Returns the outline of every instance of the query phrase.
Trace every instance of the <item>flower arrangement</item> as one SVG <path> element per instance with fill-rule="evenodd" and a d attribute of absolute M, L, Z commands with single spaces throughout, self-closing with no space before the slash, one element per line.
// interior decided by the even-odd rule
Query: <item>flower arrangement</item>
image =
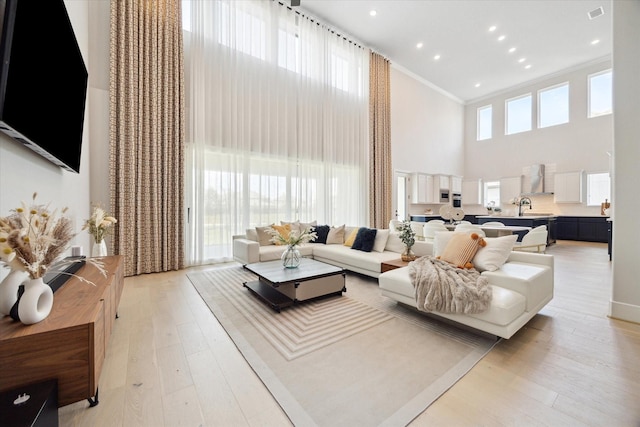
<path fill-rule="evenodd" d="M 408 248 L 412 247 L 415 243 L 415 233 L 411 227 L 410 221 L 404 219 L 396 228 L 399 233 L 399 238 Z"/>
<path fill-rule="evenodd" d="M 87 229 L 92 236 L 93 236 L 96 243 L 102 242 L 104 238 L 112 229 L 113 224 L 117 223 L 117 219 L 107 213 L 104 209 L 99 206 L 94 206 L 93 211 L 90 218 L 86 220 L 82 230 Z"/>
<path fill-rule="evenodd" d="M 317 238 L 317 233 L 310 228 L 306 227 L 299 230 L 291 230 L 288 235 L 283 235 L 277 230 L 270 226 L 266 231 L 273 236 L 270 241 L 276 244 L 280 245 L 295 246 L 313 241 Z"/>
<path fill-rule="evenodd" d="M 59 214 L 57 210 L 51 211 L 48 206 L 35 204 L 37 193 L 33 193 L 33 204 L 29 207 L 23 202 L 21 207 L 14 209 L 10 215 L 5 217 L 0 217 L 0 260 L 13 269 L 26 271 L 31 279 L 42 278 L 49 269 L 62 255 L 67 249 L 68 244 L 74 236 L 71 220 L 64 215 L 67 209 L 63 209 Z"/>

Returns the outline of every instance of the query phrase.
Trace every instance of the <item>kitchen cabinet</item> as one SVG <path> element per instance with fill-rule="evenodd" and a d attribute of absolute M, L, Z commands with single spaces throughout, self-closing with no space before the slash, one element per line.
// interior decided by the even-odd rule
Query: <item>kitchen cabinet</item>
<path fill-rule="evenodd" d="M 435 195 L 439 193 L 438 189 L 434 189 L 434 176 L 422 173 L 413 173 L 410 178 L 411 180 L 411 187 L 412 191 L 411 196 L 411 203 L 418 204 L 428 204 L 436 202 Z"/>
<path fill-rule="evenodd" d="M 582 203 L 583 197 L 583 172 L 570 172 L 566 173 L 556 173 L 554 176 L 554 199 L 555 203 Z"/>
<path fill-rule="evenodd" d="M 463 207 L 466 205 L 482 205 L 483 203 L 482 197 L 483 195 L 482 180 L 478 179 L 473 180 L 468 180 L 462 181 L 462 201 Z"/>
<path fill-rule="evenodd" d="M 608 217 L 587 217 L 561 216 L 557 220 L 557 238 L 563 240 L 587 241 L 592 242 L 599 242 L 606 243 L 609 239 L 609 231 L 610 223 L 607 221 Z"/>
<path fill-rule="evenodd" d="M 459 194 L 462 193 L 462 178 L 458 176 L 451 176 L 451 192 Z"/>
<path fill-rule="evenodd" d="M 435 190 L 449 190 L 450 188 L 450 177 L 447 175 L 435 175 L 434 178 L 435 178 L 435 182 L 438 184 L 438 188 Z"/>
<path fill-rule="evenodd" d="M 502 204 L 509 204 L 513 198 L 519 197 L 522 192 L 522 179 L 521 175 L 516 177 L 512 177 L 504 178 L 500 179 L 500 198 Z"/>

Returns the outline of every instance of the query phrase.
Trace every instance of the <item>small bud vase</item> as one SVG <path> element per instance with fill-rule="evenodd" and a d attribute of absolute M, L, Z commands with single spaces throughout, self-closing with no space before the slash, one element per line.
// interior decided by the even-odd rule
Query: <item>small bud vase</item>
<path fill-rule="evenodd" d="M 283 253 L 281 257 L 282 263 L 285 268 L 296 268 L 300 265 L 301 255 L 299 251 L 296 246 L 287 246 L 287 249 Z"/>
<path fill-rule="evenodd" d="M 108 255 L 107 252 L 107 247 L 104 239 L 99 242 L 94 242 L 94 243 L 92 247 L 91 256 L 94 257 L 103 257 Z"/>
<path fill-rule="evenodd" d="M 50 286 L 43 282 L 43 277 L 33 279 L 27 279 L 21 286 L 25 290 L 19 296 L 18 300 L 11 313 L 12 317 L 17 320 L 26 325 L 37 323 L 45 319 L 50 314 L 53 304 L 53 292 Z"/>
<path fill-rule="evenodd" d="M 11 310 L 18 298 L 18 291 L 19 287 L 28 277 L 27 272 L 20 270 L 12 270 L 0 283 L 0 315 L 10 315 Z"/>

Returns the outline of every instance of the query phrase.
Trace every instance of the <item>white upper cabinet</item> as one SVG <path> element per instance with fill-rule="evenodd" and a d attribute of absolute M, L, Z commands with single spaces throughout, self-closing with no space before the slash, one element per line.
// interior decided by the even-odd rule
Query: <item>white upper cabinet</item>
<path fill-rule="evenodd" d="M 433 182 L 435 178 L 431 175 L 420 173 L 413 173 L 411 176 L 411 186 L 412 192 L 411 203 L 418 204 L 434 203 L 434 195 L 435 195 Z"/>
<path fill-rule="evenodd" d="M 482 196 L 483 196 L 482 183 L 482 179 L 477 179 L 473 180 L 466 180 L 462 181 L 462 202 L 463 206 L 468 205 L 482 205 L 483 201 Z"/>
<path fill-rule="evenodd" d="M 450 188 L 450 177 L 447 175 L 435 175 L 434 177 L 436 181 L 439 185 L 438 190 L 449 190 Z"/>
<path fill-rule="evenodd" d="M 458 193 L 458 194 L 462 193 L 463 188 L 462 185 L 462 177 L 456 176 L 451 176 L 451 192 L 454 193 Z"/>
<path fill-rule="evenodd" d="M 556 173 L 554 176 L 554 199 L 555 203 L 582 203 L 583 197 L 583 172 L 578 172 Z"/>

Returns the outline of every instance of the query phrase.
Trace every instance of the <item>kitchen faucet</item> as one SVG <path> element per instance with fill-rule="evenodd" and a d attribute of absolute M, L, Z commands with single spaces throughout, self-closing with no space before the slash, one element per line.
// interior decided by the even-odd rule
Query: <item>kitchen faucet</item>
<path fill-rule="evenodd" d="M 532 203 L 530 198 L 526 197 L 521 197 L 518 202 L 518 217 L 523 216 L 522 210 L 522 206 L 525 205 L 529 205 L 529 209 L 532 209 Z"/>

